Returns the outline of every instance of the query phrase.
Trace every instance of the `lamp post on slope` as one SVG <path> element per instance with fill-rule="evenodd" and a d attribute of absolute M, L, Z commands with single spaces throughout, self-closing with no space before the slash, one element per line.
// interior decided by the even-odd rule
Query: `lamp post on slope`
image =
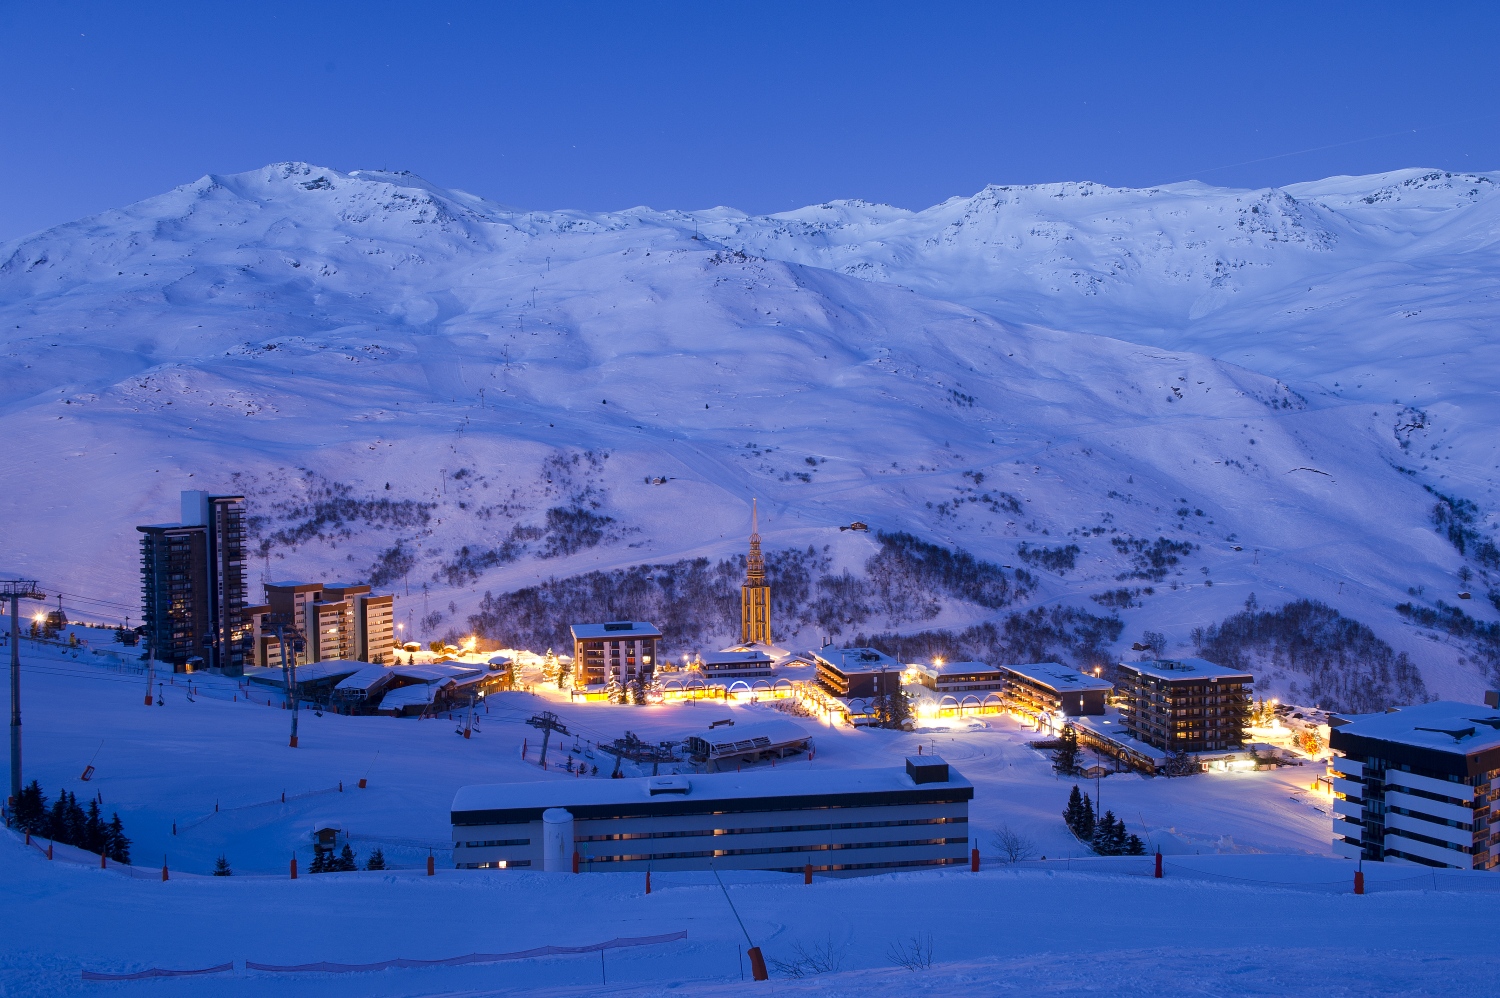
<path fill-rule="evenodd" d="M 22 788 L 21 735 L 19 629 L 19 599 L 45 600 L 45 596 L 39 590 L 38 583 L 33 580 L 0 580 L 0 598 L 9 600 L 11 653 L 10 658 L 10 687 L 11 709 L 10 734 L 10 802 L 11 814 L 19 801 Z"/>

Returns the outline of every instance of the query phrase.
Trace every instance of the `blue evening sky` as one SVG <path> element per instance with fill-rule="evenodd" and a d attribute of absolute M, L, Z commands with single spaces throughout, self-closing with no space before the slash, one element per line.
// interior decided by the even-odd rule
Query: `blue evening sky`
<path fill-rule="evenodd" d="M 528 208 L 733 207 L 768 213 L 835 198 L 859 198 L 918 208 L 986 186 L 1078 179 L 1138 187 L 1194 178 L 1221 185 L 1259 186 L 1413 166 L 1461 170 L 1500 170 L 1500 118 L 1494 88 L 1500 5 L 1425 3 L 851 3 L 817 2 L 542 3 L 338 2 L 41 3 L 0 0 L 0 240 L 145 197 L 199 177 L 298 159 L 338 169 L 409 169 L 436 183 Z"/>

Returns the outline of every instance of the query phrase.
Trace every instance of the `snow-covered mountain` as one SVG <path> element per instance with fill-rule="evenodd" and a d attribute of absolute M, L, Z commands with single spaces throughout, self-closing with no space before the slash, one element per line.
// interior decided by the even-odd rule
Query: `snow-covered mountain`
<path fill-rule="evenodd" d="M 135 603 L 135 524 L 171 518 L 179 488 L 245 490 L 255 506 L 260 575 L 381 576 L 413 616 L 460 628 L 484 596 L 582 572 L 740 552 L 754 495 L 769 548 L 814 548 L 824 578 L 861 570 L 882 545 L 873 535 L 835 529 L 856 519 L 965 551 L 1010 569 L 1006 598 L 986 600 L 951 587 L 923 611 L 903 613 L 891 599 L 860 628 L 957 628 L 1041 606 L 1121 614 L 1120 654 L 1148 628 L 1178 647 L 1255 595 L 1262 608 L 1305 596 L 1326 602 L 1412 656 L 1433 695 L 1477 697 L 1487 666 L 1470 644 L 1436 642 L 1393 609 L 1475 594 L 1464 610 L 1481 624 L 1498 616 L 1485 599 L 1495 507 L 1495 350 L 1500 176 L 1417 171 L 1251 192 L 1186 185 L 1139 191 L 1075 184 L 990 189 L 919 212 L 845 201 L 762 218 L 729 211 L 523 212 L 400 175 L 280 164 L 247 174 L 207 177 L 161 196 L 0 246 L 0 327 L 8 366 L 4 400 L 6 565 L 70 592 Z M 1455 500 L 1439 524 L 1431 489 Z M 802 641 L 830 629 L 810 611 Z"/>

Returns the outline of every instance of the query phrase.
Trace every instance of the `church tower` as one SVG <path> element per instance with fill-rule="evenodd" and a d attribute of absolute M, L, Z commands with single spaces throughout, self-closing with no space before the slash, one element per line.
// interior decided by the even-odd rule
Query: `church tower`
<path fill-rule="evenodd" d="M 758 530 L 758 510 L 755 500 L 752 500 L 752 530 L 750 535 L 746 579 L 742 587 L 742 644 L 760 643 L 768 645 L 772 644 L 770 621 L 770 588 L 766 581 L 764 562 Z"/>

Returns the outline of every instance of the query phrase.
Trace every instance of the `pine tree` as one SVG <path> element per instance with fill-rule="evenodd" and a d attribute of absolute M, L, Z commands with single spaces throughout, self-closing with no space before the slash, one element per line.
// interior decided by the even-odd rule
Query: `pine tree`
<path fill-rule="evenodd" d="M 1103 816 L 1097 821 L 1092 841 L 1092 848 L 1098 855 L 1114 855 L 1112 848 L 1116 819 L 1112 811 L 1107 810 Z"/>
<path fill-rule="evenodd" d="M 66 819 L 66 827 L 67 837 L 62 840 L 74 846 L 85 847 L 87 832 L 87 816 L 82 806 L 78 804 L 76 797 L 73 793 L 67 792 L 68 804 Z"/>
<path fill-rule="evenodd" d="M 358 869 L 355 855 L 350 845 L 347 842 L 343 847 L 335 865 L 331 868 L 340 872 L 354 871 Z"/>
<path fill-rule="evenodd" d="M 37 781 L 33 780 L 28 786 L 24 787 L 17 801 L 15 812 L 15 824 L 21 832 L 36 835 L 44 834 L 48 826 L 47 799 Z"/>
<path fill-rule="evenodd" d="M 1144 844 L 1137 834 L 1131 833 L 1128 837 L 1126 844 L 1126 854 L 1133 856 L 1139 856 L 1145 854 Z"/>
<path fill-rule="evenodd" d="M 1078 785 L 1072 787 L 1063 817 L 1068 828 L 1077 836 L 1082 821 L 1083 809 L 1083 798 Z"/>
<path fill-rule="evenodd" d="M 130 840 L 124 835 L 122 822 L 118 814 L 114 813 L 106 831 L 106 848 L 109 859 L 119 863 L 130 864 Z"/>
<path fill-rule="evenodd" d="M 377 848 L 372 851 L 367 862 L 366 869 L 373 871 L 385 870 L 385 863 L 382 850 Z"/>
<path fill-rule="evenodd" d="M 1127 846 L 1127 835 L 1125 823 L 1121 819 L 1116 819 L 1113 824 L 1108 836 L 1109 855 L 1125 855 Z"/>
<path fill-rule="evenodd" d="M 84 839 L 81 846 L 88 851 L 105 855 L 106 839 L 106 829 L 97 800 L 91 799 L 87 809 L 84 830 Z"/>
<path fill-rule="evenodd" d="M 48 814 L 47 824 L 45 831 L 47 838 L 57 842 L 68 843 L 68 792 L 64 790 L 59 792 L 58 796 L 53 802 Z"/>
<path fill-rule="evenodd" d="M 222 877 L 232 876 L 232 870 L 226 856 L 222 854 L 216 860 L 213 872 L 213 876 Z"/>
<path fill-rule="evenodd" d="M 324 850 L 320 847 L 315 845 L 314 850 L 314 857 L 308 868 L 308 874 L 319 874 L 328 872 L 329 866 L 325 856 Z"/>
<path fill-rule="evenodd" d="M 1076 731 L 1070 726 L 1065 726 L 1059 736 L 1059 747 L 1056 751 L 1054 762 L 1054 767 L 1057 772 L 1065 774 L 1071 774 L 1077 771 L 1077 755 L 1078 745 Z"/>
<path fill-rule="evenodd" d="M 1091 798 L 1085 793 L 1082 800 L 1083 805 L 1079 825 L 1075 830 L 1076 835 L 1085 842 L 1091 842 L 1095 834 L 1096 820 Z"/>
<path fill-rule="evenodd" d="M 911 719 L 911 711 L 909 697 L 898 683 L 895 688 L 891 691 L 889 699 L 890 727 L 900 729 L 904 729 Z"/>

